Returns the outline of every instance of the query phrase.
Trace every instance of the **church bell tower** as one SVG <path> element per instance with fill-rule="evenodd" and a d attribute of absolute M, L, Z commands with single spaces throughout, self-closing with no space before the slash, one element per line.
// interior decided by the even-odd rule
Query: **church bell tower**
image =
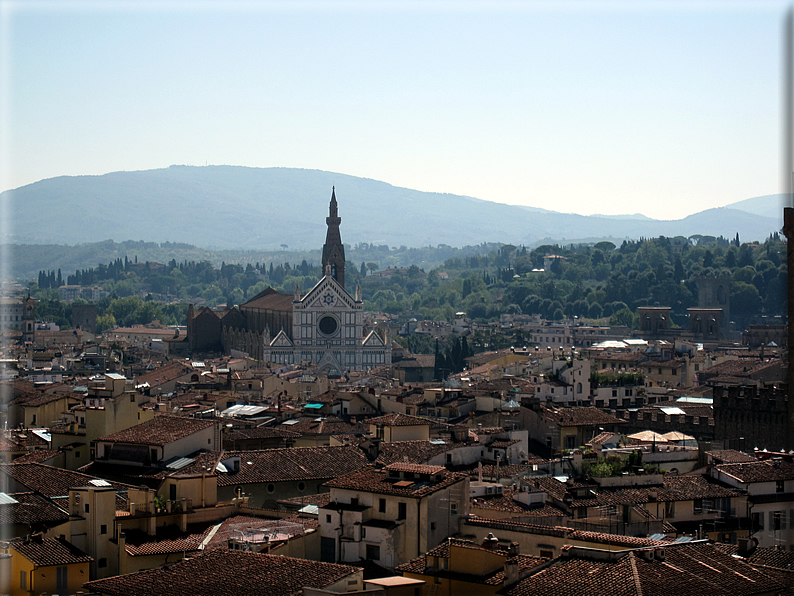
<path fill-rule="evenodd" d="M 323 247 L 322 258 L 322 265 L 324 274 L 327 274 L 330 266 L 330 275 L 344 288 L 345 284 L 345 260 L 344 247 L 342 243 L 339 227 L 341 219 L 338 215 L 337 201 L 335 195 L 335 188 L 332 187 L 332 195 L 330 203 L 329 217 L 325 218 L 328 226 L 326 240 Z"/>

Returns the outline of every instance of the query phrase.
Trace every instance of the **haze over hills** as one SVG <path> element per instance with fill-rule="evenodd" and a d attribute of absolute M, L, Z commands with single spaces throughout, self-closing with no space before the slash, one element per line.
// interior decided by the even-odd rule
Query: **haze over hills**
<path fill-rule="evenodd" d="M 11 203 L 10 232 L 3 242 L 21 244 L 75 244 L 95 242 L 108 239 L 181 242 L 207 248 L 228 249 L 276 249 L 286 244 L 290 249 L 316 249 L 323 245 L 331 186 L 336 186 L 344 242 L 351 244 L 363 242 L 393 246 L 468 245 L 492 241 L 534 246 L 540 243 L 585 241 L 697 234 L 732 237 L 738 232 L 742 241 L 761 240 L 781 228 L 780 215 L 775 215 L 773 203 L 783 206 L 777 195 L 747 199 L 724 208 L 710 209 L 680 220 L 662 221 L 640 216 L 585 216 L 496 203 L 452 194 L 423 192 L 393 186 L 384 182 L 326 171 L 283 168 L 252 168 L 236 166 L 173 166 L 163 169 L 47 179 L 3 193 Z"/>

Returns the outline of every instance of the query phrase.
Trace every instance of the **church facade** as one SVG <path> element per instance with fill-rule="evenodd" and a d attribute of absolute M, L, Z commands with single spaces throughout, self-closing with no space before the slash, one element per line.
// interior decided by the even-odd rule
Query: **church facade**
<path fill-rule="evenodd" d="M 364 370 L 392 364 L 391 342 L 388 333 L 382 338 L 374 329 L 365 334 L 361 290 L 358 286 L 352 296 L 345 290 L 345 256 L 339 227 L 341 222 L 334 188 L 330 203 L 326 239 L 322 253 L 323 278 L 304 295 L 298 286 L 292 295 L 282 294 L 270 288 L 262 292 L 238 308 L 220 312 L 204 309 L 196 315 L 191 308 L 188 315 L 188 336 L 191 350 L 210 347 L 200 337 L 200 329 L 207 326 L 220 331 L 219 343 L 223 352 L 249 356 L 261 361 L 285 364 L 298 364 L 316 367 L 327 374 L 341 374 L 345 371 Z"/>

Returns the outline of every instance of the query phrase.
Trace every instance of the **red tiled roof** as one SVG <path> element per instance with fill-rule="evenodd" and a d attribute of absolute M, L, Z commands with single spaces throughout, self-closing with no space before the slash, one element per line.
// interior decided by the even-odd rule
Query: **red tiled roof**
<path fill-rule="evenodd" d="M 450 445 L 433 443 L 429 441 L 401 441 L 399 442 L 388 442 L 380 444 L 380 449 L 376 462 L 385 465 L 393 463 L 407 461 L 411 463 L 424 464 L 434 457 L 454 448 Z"/>
<path fill-rule="evenodd" d="M 8 495 L 18 502 L 0 504 L 0 524 L 6 525 L 11 524 L 43 524 L 54 525 L 67 522 L 70 517 L 65 511 L 43 496 L 30 492 L 16 493 Z"/>
<path fill-rule="evenodd" d="M 445 466 L 437 466 L 400 462 L 396 462 L 386 466 L 387 471 L 405 472 L 419 474 L 435 475 L 446 471 Z"/>
<path fill-rule="evenodd" d="M 422 418 L 407 415 L 399 413 L 395 413 L 369 419 L 364 422 L 370 424 L 388 426 L 418 426 L 425 425 L 429 426 L 433 424 L 433 421 Z"/>
<path fill-rule="evenodd" d="M 564 407 L 552 409 L 545 406 L 540 412 L 542 416 L 564 427 L 577 426 L 584 426 L 608 424 L 623 424 L 625 421 L 605 413 L 594 407 Z"/>
<path fill-rule="evenodd" d="M 580 507 L 595 507 L 605 505 L 638 504 L 656 501 L 660 502 L 715 498 L 733 498 L 741 496 L 741 492 L 718 484 L 707 477 L 701 476 L 665 476 L 662 486 L 631 487 L 615 489 L 593 489 L 587 497 L 574 497 L 571 506 L 575 508 Z M 536 484 L 556 499 L 561 501 L 568 490 L 569 486 L 552 477 L 538 477 L 533 479 Z M 581 485 L 574 484 L 571 488 L 576 488 Z"/>
<path fill-rule="evenodd" d="M 240 306 L 240 310 L 251 309 L 256 309 L 280 311 L 292 312 L 294 298 L 293 294 L 281 294 L 271 287 L 269 287 L 261 292 L 245 303 Z"/>
<path fill-rule="evenodd" d="M 165 445 L 213 426 L 214 420 L 198 419 L 162 414 L 156 416 L 150 420 L 129 428 L 97 439 L 99 441 L 145 445 Z"/>
<path fill-rule="evenodd" d="M 241 458 L 240 471 L 218 474 L 218 486 L 270 482 L 324 479 L 329 479 L 358 470 L 368 464 L 366 457 L 357 447 L 336 446 L 334 447 L 318 447 L 274 449 L 251 451 L 228 452 L 224 453 L 224 459 L 237 456 Z"/>
<path fill-rule="evenodd" d="M 765 460 L 752 462 L 719 464 L 717 468 L 719 471 L 735 478 L 742 483 L 769 482 L 783 480 L 794 480 L 794 464 L 784 461 Z"/>
<path fill-rule="evenodd" d="M 732 463 L 746 463 L 759 461 L 754 457 L 737 450 L 729 449 L 724 450 L 714 450 L 706 452 L 706 454 L 711 456 L 715 464 Z"/>
<path fill-rule="evenodd" d="M 0 464 L 0 475 L 4 474 L 29 490 L 37 492 L 53 500 L 55 504 L 65 509 L 68 505 L 69 488 L 89 486 L 92 479 L 96 481 L 97 477 L 37 463 L 10 464 Z M 131 485 L 109 481 L 112 487 L 117 491 L 116 500 L 117 509 L 125 509 L 125 492 L 136 487 Z"/>
<path fill-rule="evenodd" d="M 323 485 L 330 488 L 336 488 L 383 494 L 389 494 L 413 498 L 420 498 L 437 491 L 450 486 L 466 478 L 466 474 L 445 471 L 441 480 L 434 483 L 423 481 L 402 486 L 405 481 L 399 482 L 395 479 L 388 479 L 385 470 L 376 470 L 371 465 L 356 472 L 336 478 Z"/>
<path fill-rule="evenodd" d="M 151 386 L 163 384 L 188 374 L 196 370 L 191 365 L 184 361 L 179 361 L 167 364 L 154 370 L 138 376 L 134 378 L 135 385 L 141 385 L 147 383 Z"/>
<path fill-rule="evenodd" d="M 36 449 L 28 453 L 13 460 L 14 464 L 29 463 L 44 463 L 58 456 L 61 452 L 56 450 L 44 449 Z"/>
<path fill-rule="evenodd" d="M 683 544 L 664 546 L 653 550 L 653 557 L 637 550 L 618 552 L 606 557 L 589 556 L 587 552 L 575 547 L 563 546 L 563 556 L 554 559 L 550 565 L 536 573 L 532 573 L 506 592 L 510 596 L 556 596 L 561 593 L 570 596 L 591 596 L 598 594 L 655 596 L 716 594 L 733 596 L 774 593 L 782 593 L 790 584 L 792 576 L 784 572 L 770 573 L 769 568 L 758 569 L 743 561 L 722 552 L 710 544 Z M 664 558 L 655 556 L 657 552 Z"/>
<path fill-rule="evenodd" d="M 57 538 L 45 538 L 15 541 L 10 544 L 11 548 L 39 567 L 67 565 L 77 563 L 87 563 L 93 560 L 90 556 L 68 542 Z"/>
<path fill-rule="evenodd" d="M 183 596 L 188 593 L 194 596 L 234 596 L 240 594 L 255 596 L 287 596 L 300 593 L 303 587 L 323 588 L 361 570 L 355 567 L 281 556 L 222 549 L 214 549 L 202 555 L 164 567 L 88 582 L 84 587 L 108 596 Z"/>

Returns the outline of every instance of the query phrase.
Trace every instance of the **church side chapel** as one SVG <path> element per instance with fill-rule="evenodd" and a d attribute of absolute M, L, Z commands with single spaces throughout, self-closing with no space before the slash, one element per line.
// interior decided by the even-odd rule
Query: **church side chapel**
<path fill-rule="evenodd" d="M 246 355 L 261 361 L 312 366 L 329 375 L 342 375 L 344 371 L 363 370 L 391 364 L 392 354 L 389 336 L 382 338 L 374 329 L 365 335 L 361 289 L 357 286 L 353 297 L 345 290 L 345 255 L 340 230 L 341 222 L 334 188 L 331 195 L 326 239 L 322 252 L 322 265 L 325 276 L 303 296 L 298 286 L 291 296 L 269 288 L 238 307 L 217 312 L 205 307 L 195 312 L 191 304 L 188 313 L 188 340 L 190 352 L 221 351 L 239 356 Z"/>

